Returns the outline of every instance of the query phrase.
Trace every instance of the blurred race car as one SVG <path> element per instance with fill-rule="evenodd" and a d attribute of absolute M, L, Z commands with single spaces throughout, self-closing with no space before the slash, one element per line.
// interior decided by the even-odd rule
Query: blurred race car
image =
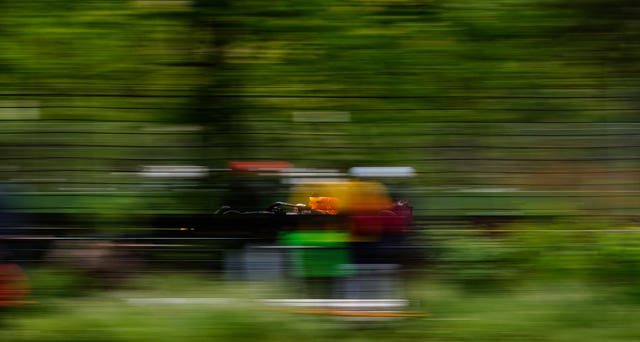
<path fill-rule="evenodd" d="M 276 243 L 284 240 L 291 241 L 291 236 L 320 236 L 319 232 L 329 232 L 335 241 L 336 233 L 342 234 L 341 242 L 350 245 L 357 262 L 391 262 L 396 260 L 408 243 L 413 221 L 413 208 L 406 200 L 391 200 L 384 185 L 378 182 L 345 179 L 340 181 L 319 181 L 311 180 L 297 184 L 293 189 L 287 202 L 275 202 L 266 208 L 259 210 L 239 210 L 226 205 L 215 211 L 219 228 L 231 233 L 243 233 L 251 243 Z M 294 237 L 295 241 L 313 245 L 313 241 L 304 241 Z"/>

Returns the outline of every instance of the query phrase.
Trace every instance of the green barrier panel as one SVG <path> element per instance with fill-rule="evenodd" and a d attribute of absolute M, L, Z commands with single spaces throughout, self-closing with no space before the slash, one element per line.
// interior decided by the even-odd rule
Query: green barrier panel
<path fill-rule="evenodd" d="M 350 263 L 349 252 L 347 248 L 347 244 L 349 236 L 347 232 L 325 231 L 298 231 L 282 233 L 280 243 L 285 246 L 296 247 L 300 248 L 292 248 L 291 254 L 291 258 L 293 269 L 293 275 L 300 277 L 329 277 L 346 276 L 350 274 L 349 270 L 342 266 Z"/>

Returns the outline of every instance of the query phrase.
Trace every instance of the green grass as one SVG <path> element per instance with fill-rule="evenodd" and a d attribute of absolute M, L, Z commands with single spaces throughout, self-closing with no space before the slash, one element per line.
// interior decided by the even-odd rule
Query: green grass
<path fill-rule="evenodd" d="M 297 314 L 258 305 L 254 299 L 290 295 L 287 291 L 258 284 L 230 283 L 204 275 L 182 274 L 144 275 L 123 289 L 85 292 L 77 296 L 59 296 L 59 291 L 36 294 L 37 303 L 4 314 L 0 341 L 151 341 L 155 342 L 174 341 L 452 341 L 632 341 L 640 340 L 640 330 L 635 325 L 640 317 L 640 307 L 619 293 L 604 287 L 588 286 L 575 282 L 562 283 L 558 282 L 532 283 L 501 290 L 471 292 L 456 284 L 449 284 L 428 278 L 411 280 L 407 292 L 414 309 L 428 314 L 424 317 L 382 322 L 350 322 L 334 317 Z M 127 302 L 126 298 L 146 298 L 150 297 L 236 298 L 235 302 L 215 304 L 144 304 Z"/>

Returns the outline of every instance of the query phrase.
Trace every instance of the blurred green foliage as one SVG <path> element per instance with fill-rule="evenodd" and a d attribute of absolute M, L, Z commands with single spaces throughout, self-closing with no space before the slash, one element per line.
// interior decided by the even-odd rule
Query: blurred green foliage
<path fill-rule="evenodd" d="M 12 203 L 16 210 L 89 216 L 96 226 L 121 227 L 144 222 L 143 214 L 210 212 L 220 204 L 226 178 L 214 172 L 208 177 L 193 179 L 154 179 L 139 176 L 145 165 L 201 165 L 216 171 L 234 159 L 284 159 L 304 167 L 347 168 L 356 165 L 412 165 L 420 172 L 408 188 L 418 215 L 473 216 L 485 214 L 512 216 L 590 214 L 577 222 L 530 223 L 485 231 L 429 230 L 436 266 L 430 274 L 468 290 L 484 289 L 483 296 L 417 280 L 417 296 L 430 305 L 436 318 L 399 323 L 381 335 L 378 329 L 358 331 L 322 319 L 258 312 L 245 308 L 131 308 L 104 297 L 48 305 L 59 311 L 47 316 L 20 315 L 0 332 L 2 341 L 44 341 L 247 340 L 286 341 L 299 339 L 363 341 L 382 336 L 402 340 L 637 340 L 637 302 L 640 283 L 640 249 L 634 228 L 608 223 L 602 217 L 636 215 L 639 204 L 637 175 L 640 33 L 639 6 L 634 0 L 286 0 L 262 1 L 27 0 L 0 2 L 0 148 L 2 180 L 24 185 Z M 32 275 L 38 300 L 83 294 L 90 285 L 81 273 L 47 270 Z M 293 112 L 323 113 L 349 112 L 350 122 L 293 122 Z M 172 282 L 163 277 L 148 282 L 173 287 L 161 293 L 175 295 L 175 289 L 210 287 L 217 297 L 220 284 Z M 541 281 L 558 287 L 519 291 Z"/>
<path fill-rule="evenodd" d="M 1 2 L 0 81 L 0 153 L 3 157 L 2 179 L 25 184 L 34 192 L 64 192 L 71 196 L 61 201 L 47 197 L 30 205 L 33 212 L 55 211 L 66 201 L 73 203 L 60 211 L 108 215 L 126 224 L 134 220 L 132 211 L 207 212 L 219 206 L 224 177 L 215 172 L 199 179 L 143 179 L 138 173 L 146 165 L 197 165 L 218 171 L 230 160 L 264 159 L 292 161 L 296 166 L 346 169 L 356 165 L 409 165 L 418 169 L 416 208 L 446 215 L 473 215 L 475 209 L 504 214 L 559 214 L 597 211 L 615 216 L 635 211 L 639 196 L 614 195 L 599 199 L 601 191 L 637 188 L 635 179 L 638 126 L 633 124 L 638 106 L 638 44 L 637 5 L 631 1 L 513 0 L 472 1 L 458 0 L 364 0 L 194 1 L 47 1 Z M 292 113 L 305 112 L 319 116 L 333 112 L 349 112 L 349 122 L 295 122 Z M 496 194 L 429 197 L 434 186 L 446 191 L 498 187 Z M 580 191 L 585 201 L 574 194 L 548 197 L 522 192 L 513 196 L 504 188 L 519 191 Z M 101 197 L 94 194 L 110 192 L 118 195 Z"/>
<path fill-rule="evenodd" d="M 502 291 L 517 288 L 523 284 L 556 282 L 561 281 L 579 282 L 600 287 L 609 294 L 617 293 L 635 301 L 637 297 L 640 280 L 640 249 L 636 237 L 637 229 L 589 223 L 579 223 L 566 221 L 546 224 L 518 224 L 503 230 L 463 230 L 456 232 L 431 232 L 437 242 L 433 244 L 438 251 L 434 269 L 436 277 L 443 279 L 469 290 L 494 291 Z"/>
<path fill-rule="evenodd" d="M 578 283 L 561 281 L 544 284 L 524 284 L 510 291 L 469 293 L 431 279 L 413 279 L 408 285 L 411 300 L 416 304 L 412 309 L 427 315 L 421 317 L 398 320 L 357 322 L 331 317 L 299 314 L 259 305 L 254 300 L 269 292 L 257 284 L 228 284 L 215 279 L 183 273 L 177 274 L 145 275 L 126 289 L 72 299 L 48 298 L 41 297 L 37 303 L 1 316 L 3 328 L 0 332 L 0 338 L 6 342 L 24 341 L 173 341 L 177 339 L 241 341 L 290 341 L 296 339 L 308 339 L 316 341 L 364 341 L 378 338 L 393 341 L 511 341 L 520 340 L 543 341 L 632 341 L 640 337 L 634 323 L 638 318 L 637 304 L 620 297 L 611 296 L 611 289 L 604 287 L 593 287 Z M 134 303 L 131 299 L 177 297 L 184 298 L 226 298 L 231 301 L 217 304 L 200 304 Z"/>
<path fill-rule="evenodd" d="M 287 120 L 291 110 L 315 109 L 355 111 L 355 122 L 395 121 L 404 123 L 446 120 L 479 121 L 509 120 L 535 122 L 551 119 L 571 121 L 611 120 L 611 111 L 593 111 L 618 101 L 600 96 L 630 95 L 637 83 L 632 71 L 638 47 L 630 42 L 638 33 L 630 13 L 638 7 L 620 0 L 629 9 L 622 13 L 619 6 L 602 0 L 583 3 L 570 1 L 500 0 L 483 2 L 423 0 L 389 1 L 279 1 L 267 3 L 252 1 L 67 1 L 59 3 L 34 0 L 3 4 L 2 29 L 8 33 L 3 41 L 3 94 L 78 94 L 119 95 L 123 98 L 44 97 L 42 118 L 68 118 L 128 121 L 135 120 L 205 124 L 206 146 L 226 141 L 234 145 L 233 153 L 242 153 L 243 140 L 232 135 L 218 141 L 214 135 L 227 131 L 248 133 L 266 123 L 252 123 L 251 119 Z M 136 104 L 154 106 L 149 110 L 95 110 L 102 105 L 130 106 L 137 95 L 169 96 L 134 100 Z M 398 127 L 416 138 L 420 136 L 407 125 Z M 636 106 L 632 97 L 623 106 Z M 558 111 L 573 110 L 559 118 Z M 77 105 L 79 110 L 71 110 L 64 105 Z M 403 107 L 421 109 L 409 111 L 398 109 Z M 535 106 L 536 111 L 521 111 Z"/>

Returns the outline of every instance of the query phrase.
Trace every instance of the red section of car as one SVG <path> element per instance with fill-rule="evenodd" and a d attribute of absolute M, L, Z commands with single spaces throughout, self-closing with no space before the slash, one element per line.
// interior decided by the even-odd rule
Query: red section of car
<path fill-rule="evenodd" d="M 10 263 L 2 263 L 0 266 L 0 307 L 17 306 L 25 303 L 25 299 L 30 291 L 30 285 L 27 276 L 22 271 L 18 265 Z"/>
<path fill-rule="evenodd" d="M 228 163 L 228 167 L 233 171 L 254 172 L 277 172 L 294 167 L 291 163 L 283 161 L 235 161 Z"/>

